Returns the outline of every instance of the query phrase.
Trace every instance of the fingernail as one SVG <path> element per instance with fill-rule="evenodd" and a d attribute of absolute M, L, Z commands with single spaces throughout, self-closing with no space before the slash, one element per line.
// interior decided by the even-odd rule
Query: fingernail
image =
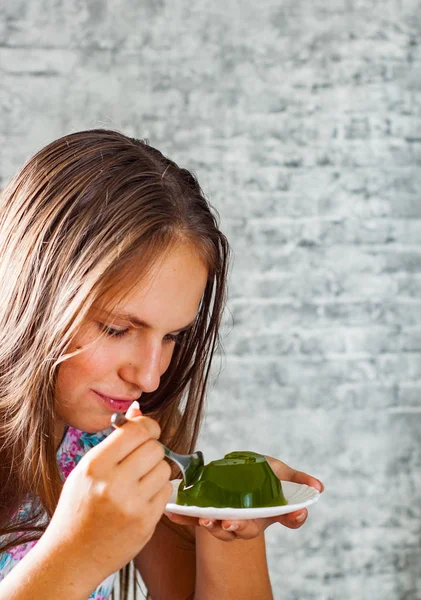
<path fill-rule="evenodd" d="M 235 531 L 237 530 L 239 526 L 236 524 L 232 524 L 228 526 L 222 526 L 222 530 L 223 529 L 226 531 Z"/>
<path fill-rule="evenodd" d="M 128 410 L 132 409 L 133 408 L 140 410 L 140 405 L 138 401 L 136 400 L 134 401 L 133 401 Z"/>
<path fill-rule="evenodd" d="M 203 520 L 202 522 L 201 520 L 201 525 L 203 525 L 205 527 L 209 528 L 213 527 L 213 521 L 207 520 Z"/>
<path fill-rule="evenodd" d="M 297 522 L 301 522 L 305 520 L 306 516 L 307 516 L 305 512 L 300 513 L 295 519 Z"/>

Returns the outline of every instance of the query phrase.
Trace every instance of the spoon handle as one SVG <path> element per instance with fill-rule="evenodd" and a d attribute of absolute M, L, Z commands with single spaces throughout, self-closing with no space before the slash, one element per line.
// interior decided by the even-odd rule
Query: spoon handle
<path fill-rule="evenodd" d="M 172 460 L 179 466 L 183 473 L 186 472 L 191 463 L 191 455 L 184 455 L 178 454 L 174 452 L 169 449 L 162 443 L 166 457 Z"/>
<path fill-rule="evenodd" d="M 182 455 L 176 453 L 172 451 L 162 444 L 163 448 L 164 448 L 165 456 L 177 463 L 183 472 L 187 469 L 190 463 L 190 456 Z M 123 413 L 114 413 L 111 418 L 111 423 L 114 428 L 118 428 L 125 424 L 128 420 L 126 418 Z"/>
<path fill-rule="evenodd" d="M 114 428 L 118 428 L 125 424 L 128 420 L 124 415 L 123 413 L 113 413 L 113 414 L 111 418 L 111 424 Z"/>

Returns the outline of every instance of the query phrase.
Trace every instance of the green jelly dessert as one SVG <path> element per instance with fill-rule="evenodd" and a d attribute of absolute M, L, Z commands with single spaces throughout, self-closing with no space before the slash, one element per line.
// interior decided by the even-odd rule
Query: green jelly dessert
<path fill-rule="evenodd" d="M 187 487 L 181 481 L 178 491 L 176 503 L 182 505 L 223 508 L 227 507 L 236 508 L 251 508 L 287 505 L 280 482 L 264 456 L 257 453 L 247 451 L 239 452 L 230 452 L 222 459 L 213 461 L 201 468 L 191 484 Z"/>

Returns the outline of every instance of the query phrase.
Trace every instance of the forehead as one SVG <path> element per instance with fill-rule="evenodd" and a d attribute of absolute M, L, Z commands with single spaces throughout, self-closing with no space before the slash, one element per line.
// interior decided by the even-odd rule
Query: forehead
<path fill-rule="evenodd" d="M 208 279 L 208 270 L 202 259 L 190 246 L 180 245 L 173 248 L 153 264 L 141 275 L 133 266 L 120 275 L 118 282 L 105 293 L 100 302 L 95 303 L 94 309 L 113 314 L 129 314 L 135 316 L 139 321 L 146 322 L 168 324 L 176 322 L 176 328 L 183 326 L 193 320 L 196 315 Z"/>

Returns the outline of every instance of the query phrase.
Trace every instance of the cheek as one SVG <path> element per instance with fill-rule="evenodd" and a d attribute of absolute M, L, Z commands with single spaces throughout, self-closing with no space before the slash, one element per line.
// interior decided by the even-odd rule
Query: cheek
<path fill-rule="evenodd" d="M 57 378 L 57 389 L 59 397 L 67 396 L 72 389 L 76 389 L 86 378 L 89 371 L 85 362 L 80 360 L 79 357 L 73 357 L 60 365 Z"/>
<path fill-rule="evenodd" d="M 67 360 L 60 366 L 57 379 L 57 384 L 59 391 L 69 390 L 70 386 L 73 388 L 86 384 L 93 380 L 102 376 L 107 366 L 110 362 L 105 353 L 92 350 L 84 352 Z"/>

